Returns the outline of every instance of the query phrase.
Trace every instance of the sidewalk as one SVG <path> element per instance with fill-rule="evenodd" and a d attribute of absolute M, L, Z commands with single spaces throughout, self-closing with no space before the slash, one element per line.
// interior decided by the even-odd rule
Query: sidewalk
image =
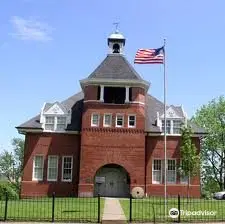
<path fill-rule="evenodd" d="M 121 207 L 119 200 L 114 198 L 105 198 L 105 203 L 103 215 L 102 219 L 102 223 L 105 224 L 113 223 L 118 224 L 127 223 L 127 221 L 122 208 Z"/>

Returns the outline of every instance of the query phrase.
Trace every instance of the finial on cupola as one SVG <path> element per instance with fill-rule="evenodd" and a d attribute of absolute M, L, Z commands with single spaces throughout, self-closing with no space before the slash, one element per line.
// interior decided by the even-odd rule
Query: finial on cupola
<path fill-rule="evenodd" d="M 108 38 L 109 53 L 112 54 L 123 54 L 123 50 L 125 45 L 125 40 L 126 40 L 124 36 L 119 32 L 118 27 L 119 23 L 117 22 L 113 23 L 114 26 L 115 24 L 115 30 Z"/>

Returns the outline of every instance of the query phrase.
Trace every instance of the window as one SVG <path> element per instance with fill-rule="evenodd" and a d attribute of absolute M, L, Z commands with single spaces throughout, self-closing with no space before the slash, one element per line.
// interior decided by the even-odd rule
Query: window
<path fill-rule="evenodd" d="M 53 117 L 47 116 L 46 115 L 45 122 L 45 130 L 48 130 L 53 131 L 54 130 L 55 122 L 55 117 L 51 116 Z"/>
<path fill-rule="evenodd" d="M 123 104 L 125 103 L 126 89 L 125 87 L 104 87 L 104 103 L 117 104 Z"/>
<path fill-rule="evenodd" d="M 152 175 L 152 183 L 156 184 L 160 184 L 162 181 L 162 169 L 161 160 L 153 160 L 153 164 Z"/>
<path fill-rule="evenodd" d="M 99 114 L 92 114 L 91 122 L 91 126 L 95 126 L 95 127 L 99 126 L 99 118 L 100 118 Z"/>
<path fill-rule="evenodd" d="M 128 127 L 135 127 L 136 125 L 136 116 L 134 115 L 129 115 L 128 118 Z"/>
<path fill-rule="evenodd" d="M 166 133 L 169 134 L 171 133 L 171 120 L 166 120 L 166 124 L 167 124 L 166 127 Z M 163 119 L 162 122 L 162 130 L 164 133 L 165 122 Z"/>
<path fill-rule="evenodd" d="M 65 156 L 63 157 L 62 166 L 62 181 L 69 182 L 73 181 L 72 180 L 72 173 L 73 161 L 73 157 L 71 156 Z"/>
<path fill-rule="evenodd" d="M 66 126 L 66 117 L 57 117 L 57 130 L 65 130 Z"/>
<path fill-rule="evenodd" d="M 174 159 L 172 160 L 167 160 L 167 182 L 170 183 L 176 183 L 176 160 Z"/>
<path fill-rule="evenodd" d="M 181 120 L 173 120 L 173 134 L 180 134 L 181 132 L 181 128 L 182 124 Z"/>
<path fill-rule="evenodd" d="M 166 129 L 166 133 L 169 134 L 180 134 L 181 132 L 182 120 L 167 120 L 166 122 L 167 124 Z M 162 121 L 162 132 L 164 132 L 164 127 L 165 123 L 163 119 Z"/>
<path fill-rule="evenodd" d="M 123 127 L 124 123 L 124 116 L 122 115 L 117 115 L 116 118 L 116 127 Z"/>
<path fill-rule="evenodd" d="M 112 123 L 112 115 L 110 114 L 104 114 L 104 121 L 103 126 L 106 127 L 110 127 Z"/>
<path fill-rule="evenodd" d="M 65 130 L 67 124 L 67 120 L 65 116 L 56 116 L 58 117 L 52 116 L 46 116 L 45 119 L 45 130 L 50 131 L 61 131 Z"/>
<path fill-rule="evenodd" d="M 57 181 L 58 175 L 58 157 L 56 156 L 49 156 L 48 159 L 48 169 L 47 180 L 50 181 Z"/>
<path fill-rule="evenodd" d="M 35 156 L 33 162 L 33 180 L 43 180 L 43 173 L 44 161 L 44 157 L 42 156 Z"/>

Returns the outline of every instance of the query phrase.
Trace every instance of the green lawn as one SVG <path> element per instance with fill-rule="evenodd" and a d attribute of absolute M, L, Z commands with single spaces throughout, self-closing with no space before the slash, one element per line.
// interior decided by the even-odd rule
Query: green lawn
<path fill-rule="evenodd" d="M 97 222 L 98 218 L 98 198 L 75 198 L 72 197 L 68 198 L 55 198 L 55 221 L 80 221 Z M 51 221 L 52 215 L 52 198 L 41 198 L 39 199 L 33 199 L 11 200 L 8 201 L 8 205 L 7 220 L 30 220 L 41 221 L 39 220 L 47 221 Z M 3 220 L 4 216 L 5 208 L 5 202 L 0 200 L 0 220 Z M 101 218 L 103 213 L 104 203 L 104 199 L 101 199 L 100 203 L 101 213 Z"/>
<path fill-rule="evenodd" d="M 184 215 L 181 214 L 181 221 L 186 222 L 203 221 L 225 221 L 225 201 L 210 200 L 198 199 L 189 199 L 192 201 L 187 202 L 187 199 L 181 199 L 180 209 L 186 211 L 184 210 L 191 211 L 216 211 L 215 215 L 192 215 L 188 214 Z M 164 198 L 151 198 L 149 199 L 133 199 L 132 206 L 132 221 L 141 221 L 145 222 L 150 221 L 164 221 Z M 121 198 L 120 202 L 128 221 L 130 213 L 129 211 L 130 207 L 130 201 L 126 199 L 122 200 Z M 167 210 L 168 215 L 171 208 L 178 208 L 178 203 L 177 199 L 168 199 Z M 178 219 L 173 219 L 168 216 L 167 221 L 174 221 Z"/>

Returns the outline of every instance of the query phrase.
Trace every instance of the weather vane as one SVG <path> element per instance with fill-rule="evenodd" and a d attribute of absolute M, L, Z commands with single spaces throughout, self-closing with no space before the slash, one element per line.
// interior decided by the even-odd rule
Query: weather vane
<path fill-rule="evenodd" d="M 119 22 L 114 22 L 113 25 L 115 25 L 115 30 L 118 31 Z"/>

